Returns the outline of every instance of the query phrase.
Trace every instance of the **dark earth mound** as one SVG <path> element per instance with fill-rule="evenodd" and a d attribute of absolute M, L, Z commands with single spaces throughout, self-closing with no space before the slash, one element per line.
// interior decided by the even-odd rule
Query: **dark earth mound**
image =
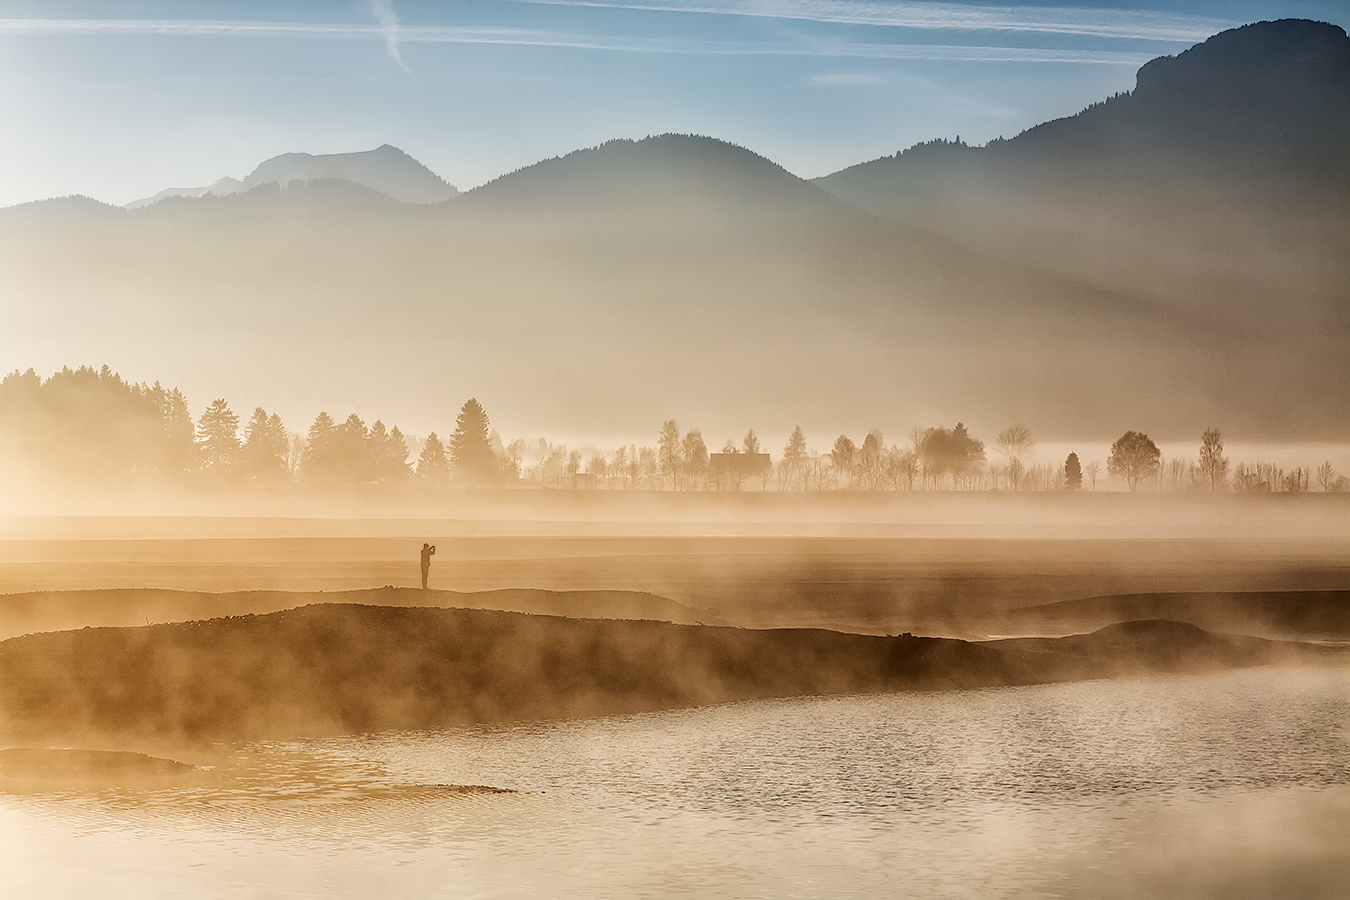
<path fill-rule="evenodd" d="M 161 589 L 109 589 L 38 591 L 0 595 L 0 640 L 34 632 L 67 630 L 88 626 L 121 627 L 272 613 L 318 602 L 407 607 L 452 607 L 586 618 L 650 619 L 687 624 L 719 624 L 716 613 L 687 606 L 648 592 L 615 590 L 567 591 L 515 588 L 467 592 L 387 586 L 382 588 L 319 592 L 253 590 L 218 593 Z"/>
<path fill-rule="evenodd" d="M 1339 656 L 1323 648 L 1212 634 L 1169 622 L 1134 623 L 1068 639 L 986 644 L 912 636 L 882 637 L 806 629 L 755 630 L 642 621 L 573 619 L 478 610 L 398 608 L 335 604 L 311 606 L 268 615 L 133 628 L 103 628 L 30 635 L 0 643 L 0 727 L 12 736 L 126 735 L 199 741 L 274 738 L 628 713 L 768 697 L 997 686 L 1163 672 L 1190 672 L 1278 662 L 1315 662 Z"/>
<path fill-rule="evenodd" d="M 1285 639 L 1342 641 L 1350 639 L 1350 591 L 1340 590 L 1303 591 L 1148 592 L 1075 599 L 1009 611 L 990 621 L 990 628 L 1000 634 L 1054 634 L 1089 631 L 1124 622 L 1147 619 L 1164 619 L 1191 624 L 1208 630 Z"/>

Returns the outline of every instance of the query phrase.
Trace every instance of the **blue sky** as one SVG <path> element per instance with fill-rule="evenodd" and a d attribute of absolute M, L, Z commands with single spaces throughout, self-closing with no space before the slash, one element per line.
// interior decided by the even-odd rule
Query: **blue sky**
<path fill-rule="evenodd" d="M 204 185 L 224 175 L 242 177 L 262 159 L 287 151 L 344 152 L 392 142 L 463 189 L 546 157 L 613 138 L 676 131 L 708 134 L 750 147 L 809 178 L 937 136 L 982 142 L 1076 110 L 1111 93 L 1132 87 L 1136 67 L 1154 56 L 1176 53 L 1220 29 L 1259 19 L 1299 16 L 1350 26 L 1350 6 L 1344 0 L 1114 3 L 940 3 L 876 0 L 296 0 L 292 2 L 78 2 L 0 2 L 0 205 L 76 192 L 121 204 L 167 187 Z"/>

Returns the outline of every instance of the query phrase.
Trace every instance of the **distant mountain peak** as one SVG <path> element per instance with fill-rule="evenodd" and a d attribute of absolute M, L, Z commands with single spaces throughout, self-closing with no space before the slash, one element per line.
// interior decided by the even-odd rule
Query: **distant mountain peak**
<path fill-rule="evenodd" d="M 709 202 L 715 206 L 763 203 L 828 200 L 827 194 L 763 156 L 736 144 L 703 135 L 667 133 L 638 139 L 615 139 L 511 172 L 465 194 L 470 203 L 492 202 L 518 208 L 554 205 L 574 209 L 611 205 L 617 209 L 633 203 L 669 208 Z"/>
<path fill-rule="evenodd" d="M 227 177 L 219 179 L 208 187 L 194 188 L 170 188 L 151 197 L 128 204 L 128 208 L 138 208 L 172 197 L 220 196 L 243 192 L 264 184 L 274 183 L 284 187 L 292 183 L 325 180 L 347 181 L 375 191 L 404 203 L 423 204 L 437 203 L 457 196 L 459 192 L 421 163 L 398 148 L 386 143 L 372 150 L 337 154 L 284 153 L 263 161 L 242 181 Z"/>
<path fill-rule="evenodd" d="M 1090 108 L 1077 116 L 1036 127 L 1011 142 L 1039 143 L 1044 137 L 1061 143 L 1064 151 L 1095 154 L 1178 153 L 1203 167 L 1232 164 L 1327 174 L 1345 172 L 1350 130 L 1350 37 L 1338 26 L 1306 20 L 1289 19 L 1260 22 L 1225 31 L 1179 54 L 1153 60 L 1138 70 L 1135 91 Z"/>
<path fill-rule="evenodd" d="M 1189 82 L 1214 83 L 1235 78 L 1245 80 L 1268 77 L 1273 74 L 1340 79 L 1350 77 L 1350 39 L 1343 28 L 1329 23 L 1297 19 L 1285 19 L 1253 23 L 1221 32 L 1177 55 L 1160 57 L 1145 64 L 1138 72 L 1136 93 L 1175 87 Z"/>
<path fill-rule="evenodd" d="M 1260 22 L 1225 31 L 1175 56 L 1165 56 L 1151 61 L 1138 70 L 1134 98 L 1142 104 L 1210 103 L 1226 107 L 1265 103 L 1277 114 L 1280 105 L 1291 99 L 1315 98 L 1322 100 L 1338 94 L 1342 101 L 1350 99 L 1350 38 L 1340 26 L 1307 20 L 1289 19 Z"/>
<path fill-rule="evenodd" d="M 377 191 L 405 203 L 433 203 L 450 199 L 458 194 L 457 190 L 410 156 L 392 145 L 385 144 L 373 150 L 349 153 L 331 154 L 288 153 L 266 160 L 243 180 L 241 189 L 246 190 L 260 184 L 275 182 L 284 187 L 291 182 L 324 179 L 338 179 L 352 182 Z"/>
<path fill-rule="evenodd" d="M 1191 166 L 1204 173 L 1216 166 L 1233 165 L 1294 172 L 1350 175 L 1350 36 L 1339 26 L 1307 20 L 1286 19 L 1254 23 L 1221 32 L 1181 53 L 1152 60 L 1138 70 L 1135 89 L 1096 102 L 1076 114 L 1038 124 L 1009 139 L 997 138 L 983 147 L 968 147 L 960 142 L 934 141 L 816 180 L 834 189 L 843 174 L 869 168 L 928 173 L 941 166 L 981 166 L 1013 161 L 1096 164 L 1113 158 L 1120 165 Z"/>

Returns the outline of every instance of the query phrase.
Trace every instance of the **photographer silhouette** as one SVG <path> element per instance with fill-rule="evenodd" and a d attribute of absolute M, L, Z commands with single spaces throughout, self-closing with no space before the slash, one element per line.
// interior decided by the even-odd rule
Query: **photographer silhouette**
<path fill-rule="evenodd" d="M 422 589 L 428 589 L 428 582 L 431 558 L 436 552 L 436 546 L 424 542 L 421 552 L 421 569 Z"/>

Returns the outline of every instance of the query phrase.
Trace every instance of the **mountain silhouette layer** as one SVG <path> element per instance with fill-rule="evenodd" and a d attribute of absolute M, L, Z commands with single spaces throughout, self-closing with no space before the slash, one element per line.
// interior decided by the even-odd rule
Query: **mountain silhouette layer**
<path fill-rule="evenodd" d="M 1161 57 L 1146 64 L 1137 72 L 1135 89 L 1095 104 L 1075 115 L 1034 126 L 1013 138 L 974 148 L 958 142 L 934 141 L 818 179 L 816 183 L 865 207 L 891 213 L 903 190 L 919 191 L 921 186 L 903 184 L 952 172 L 1033 175 L 1054 179 L 1090 177 L 1098 182 L 1147 176 L 1163 179 L 1278 176 L 1282 186 L 1299 179 L 1342 191 L 1350 182 L 1350 165 L 1345 152 L 1350 143 L 1350 37 L 1338 26 L 1302 20 L 1256 23 L 1221 33 L 1175 57 Z M 868 189 L 886 192 L 882 198 L 864 192 Z"/>
<path fill-rule="evenodd" d="M 772 206 L 776 212 L 788 205 L 822 209 L 831 205 L 828 193 L 748 149 L 699 135 L 667 134 L 640 140 L 616 140 L 517 170 L 464 194 L 464 207 L 525 212 L 602 213 L 652 205 L 669 209 L 716 207 L 751 214 Z"/>
<path fill-rule="evenodd" d="M 241 405 L 307 396 L 303 415 L 370 408 L 387 421 L 421 421 L 450 391 L 476 395 L 505 428 L 563 435 L 647 432 L 671 416 L 723 439 L 753 424 L 761 434 L 881 428 L 888 433 L 961 419 L 983 438 L 1012 421 L 1028 421 L 1041 435 L 1110 440 L 1128 429 L 1189 441 L 1210 424 L 1247 439 L 1342 440 L 1350 436 L 1343 400 L 1350 390 L 1350 209 L 1344 139 L 1350 41 L 1339 28 L 1307 22 L 1273 22 L 1226 32 L 1182 54 L 1143 66 L 1136 91 L 982 148 L 937 141 L 809 183 L 752 151 L 710 138 L 677 134 L 609 143 L 523 168 L 443 204 L 410 204 L 311 163 L 326 157 L 281 156 L 248 177 L 257 185 L 234 195 L 179 198 L 125 212 L 70 200 L 0 211 L 0 272 L 27 335 L 64 347 L 72 359 L 138 360 L 150 377 L 170 377 L 194 398 L 227 390 Z M 359 158 L 407 158 L 390 147 Z"/>
<path fill-rule="evenodd" d="M 225 177 L 204 188 L 170 188 L 151 197 L 128 204 L 128 208 L 137 209 L 169 198 L 223 196 L 245 192 L 262 185 L 274 184 L 283 189 L 298 181 L 342 180 L 376 191 L 400 202 L 414 204 L 431 204 L 454 198 L 459 192 L 422 164 L 397 148 L 387 144 L 370 151 L 336 154 L 287 153 L 265 160 L 241 181 Z"/>
<path fill-rule="evenodd" d="M 816 182 L 841 199 L 873 213 L 922 224 L 975 249 L 1255 331 L 1322 332 L 1350 342 L 1350 39 L 1338 26 L 1302 20 L 1257 23 L 1224 32 L 1174 57 L 1158 58 L 1139 69 L 1135 90 L 981 148 L 940 140 L 835 173 Z"/>

